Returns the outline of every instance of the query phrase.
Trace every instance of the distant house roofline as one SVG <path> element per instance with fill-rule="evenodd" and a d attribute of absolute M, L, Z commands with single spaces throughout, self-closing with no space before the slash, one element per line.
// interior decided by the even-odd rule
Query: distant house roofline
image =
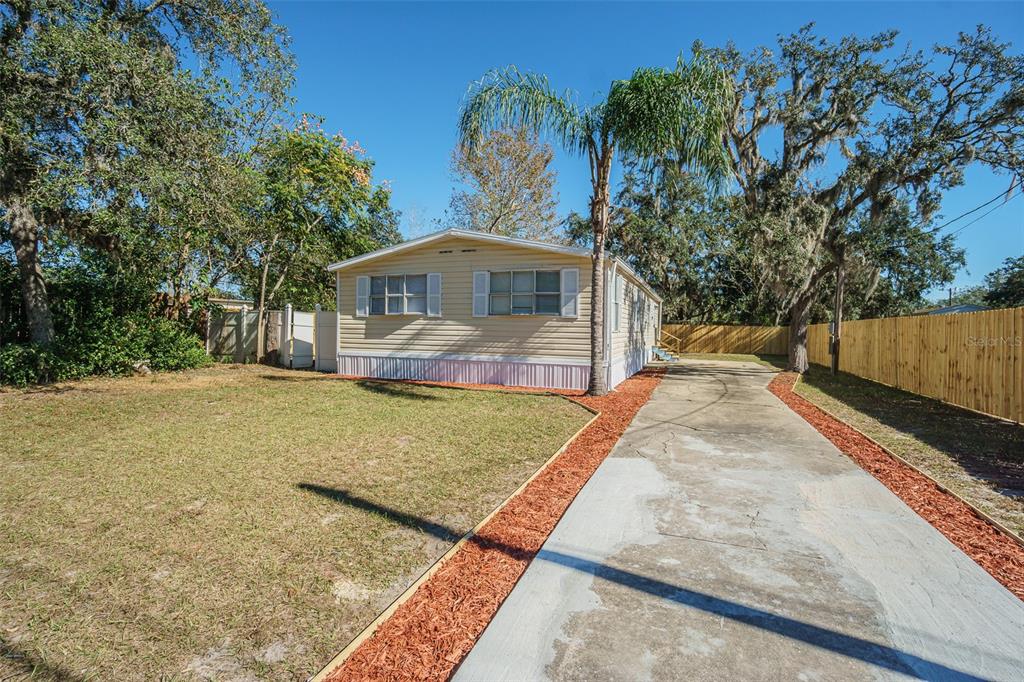
<path fill-rule="evenodd" d="M 978 304 L 967 303 L 944 306 L 940 306 L 916 310 L 911 314 L 916 316 L 923 315 L 950 314 L 991 311 L 990 307 Z"/>

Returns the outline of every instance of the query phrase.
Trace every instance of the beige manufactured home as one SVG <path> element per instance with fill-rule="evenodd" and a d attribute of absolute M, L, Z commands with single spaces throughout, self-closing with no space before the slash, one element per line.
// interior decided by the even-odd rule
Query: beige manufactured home
<path fill-rule="evenodd" d="M 591 250 L 461 230 L 446 230 L 330 265 L 327 269 L 335 274 L 338 318 L 337 371 L 344 375 L 585 390 L 590 366 Z M 623 262 L 606 258 L 606 292 L 605 331 L 607 384 L 612 388 L 649 362 L 658 335 L 661 299 Z"/>

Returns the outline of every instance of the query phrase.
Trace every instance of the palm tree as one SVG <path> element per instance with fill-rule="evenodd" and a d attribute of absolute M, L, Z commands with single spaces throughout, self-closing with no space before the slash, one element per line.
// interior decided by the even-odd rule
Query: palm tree
<path fill-rule="evenodd" d="M 593 260 L 591 294 L 591 361 L 589 394 L 605 395 L 603 318 L 604 294 L 604 249 L 610 203 L 610 175 L 615 152 L 641 159 L 656 159 L 673 151 L 677 161 L 715 185 L 727 176 L 729 165 L 723 138 L 727 111 L 731 108 L 733 87 L 725 73 L 697 56 L 688 64 L 680 57 L 674 70 L 641 67 L 627 80 L 613 81 L 604 100 L 587 106 L 579 106 L 572 92 L 556 93 L 544 75 L 521 72 L 513 66 L 487 73 L 482 80 L 472 83 L 462 108 L 459 125 L 460 142 L 471 153 L 488 132 L 508 127 L 522 127 L 553 138 L 570 153 L 588 158 L 591 178 L 590 219 L 593 236 Z"/>

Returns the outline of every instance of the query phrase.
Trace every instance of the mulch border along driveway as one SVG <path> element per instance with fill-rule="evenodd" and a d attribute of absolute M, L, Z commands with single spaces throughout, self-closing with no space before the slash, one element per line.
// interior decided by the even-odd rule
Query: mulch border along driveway
<path fill-rule="evenodd" d="M 941 488 L 927 476 L 890 455 L 875 442 L 795 393 L 793 389 L 799 375 L 788 371 L 777 375 L 768 386 L 769 390 L 826 437 L 839 449 L 898 496 L 911 508 L 1015 595 L 1024 601 L 1024 548 L 1006 533 L 978 515 L 969 505 Z"/>
<path fill-rule="evenodd" d="M 664 370 L 648 369 L 624 381 L 613 392 L 601 397 L 582 396 L 569 398 L 599 414 L 555 459 L 489 520 L 412 593 L 376 630 L 323 677 L 331 682 L 372 679 L 376 680 L 447 679 L 468 653 L 587 480 L 591 477 L 661 380 Z"/>

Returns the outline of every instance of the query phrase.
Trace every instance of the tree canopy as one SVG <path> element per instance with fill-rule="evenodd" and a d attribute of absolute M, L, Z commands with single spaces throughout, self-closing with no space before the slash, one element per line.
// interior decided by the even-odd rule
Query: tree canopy
<path fill-rule="evenodd" d="M 664 298 L 662 309 L 666 320 L 695 323 L 777 325 L 784 312 L 774 292 L 763 284 L 756 246 L 756 226 L 748 223 L 741 196 L 730 194 L 710 195 L 694 177 L 674 163 L 671 155 L 650 165 L 627 159 L 623 179 L 611 208 L 608 236 L 608 250 L 627 260 Z M 851 233 L 863 258 L 850 259 L 845 310 L 852 319 L 907 314 L 925 305 L 924 294 L 932 288 L 950 281 L 964 256 L 951 237 L 939 238 L 930 227 L 916 224 L 908 207 L 891 210 L 884 220 L 864 223 Z M 834 289 L 828 281 L 820 288 L 811 310 L 812 323 L 828 320 Z M 570 239 L 579 244 L 590 244 L 589 227 L 581 216 L 574 214 L 568 219 Z"/>
<path fill-rule="evenodd" d="M 447 226 L 523 238 L 550 241 L 558 241 L 559 223 L 556 216 L 557 196 L 555 189 L 556 172 L 550 167 L 553 156 L 552 146 L 539 142 L 536 133 L 522 128 L 491 131 L 473 153 L 460 144 L 452 154 L 452 170 L 454 178 L 469 189 L 455 189 L 444 221 Z"/>
<path fill-rule="evenodd" d="M 729 115 L 724 145 L 754 235 L 763 281 L 778 297 L 791 325 L 790 368 L 806 370 L 806 329 L 814 303 L 831 275 L 862 263 L 879 270 L 879 249 L 863 249 L 863 238 L 893 214 L 911 207 L 915 222 L 927 224 L 939 209 L 942 191 L 963 184 L 965 167 L 976 162 L 1009 175 L 1008 187 L 1020 183 L 1024 170 L 1024 57 L 1011 55 L 985 26 L 961 35 L 952 45 L 938 45 L 928 54 L 897 49 L 895 30 L 864 38 L 850 36 L 834 41 L 816 36 L 810 24 L 794 34 L 780 38 L 777 51 L 765 47 L 744 56 L 733 46 L 705 51 L 709 59 L 728 71 L 735 84 L 734 105 Z"/>
<path fill-rule="evenodd" d="M 984 296 L 985 303 L 991 307 L 1002 308 L 1024 306 L 1024 256 L 1013 258 L 1007 258 L 1001 267 L 988 274 L 985 279 L 985 284 L 987 291 Z"/>
<path fill-rule="evenodd" d="M 304 115 L 293 128 L 279 127 L 273 131 L 255 154 L 254 172 L 258 190 L 253 196 L 254 203 L 248 213 L 249 229 L 242 233 L 238 244 L 240 265 L 237 276 L 244 292 L 253 296 L 261 313 L 271 305 L 285 301 L 310 308 L 319 303 L 333 305 L 332 281 L 324 270 L 326 264 L 399 242 L 397 215 L 390 207 L 390 191 L 386 184 L 374 186 L 372 180 L 373 162 L 364 156 L 361 148 L 340 134 L 329 135 L 323 131 L 319 120 Z"/>
<path fill-rule="evenodd" d="M 16 0 L 0 3 L 0 253 L 4 285 L 17 281 L 20 301 L 6 287 L 0 299 L 0 333 L 5 346 L 0 366 L 25 365 L 22 377 L 55 378 L 97 371 L 124 371 L 132 355 L 154 353 L 183 339 L 182 363 L 203 355 L 194 333 L 208 293 L 226 290 L 256 294 L 262 305 L 286 297 L 303 306 L 334 301 L 323 264 L 397 241 L 397 218 L 386 186 L 372 183 L 372 161 L 340 136 L 328 136 L 304 118 L 296 128 L 285 129 L 294 66 L 286 35 L 261 0 L 214 0 L 198 3 L 175 0 Z"/>
<path fill-rule="evenodd" d="M 0 148 L 0 202 L 18 269 L 32 339 L 46 343 L 54 335 L 40 252 L 56 245 L 100 250 L 127 265 L 168 264 L 181 252 L 204 251 L 214 240 L 212 234 L 234 220 L 232 197 L 243 180 L 238 171 L 238 157 L 284 103 L 291 82 L 292 62 L 283 30 L 272 22 L 269 10 L 258 0 L 215 0 L 198 4 L 174 0 L 154 1 L 23 0 L 0 4 Z"/>

